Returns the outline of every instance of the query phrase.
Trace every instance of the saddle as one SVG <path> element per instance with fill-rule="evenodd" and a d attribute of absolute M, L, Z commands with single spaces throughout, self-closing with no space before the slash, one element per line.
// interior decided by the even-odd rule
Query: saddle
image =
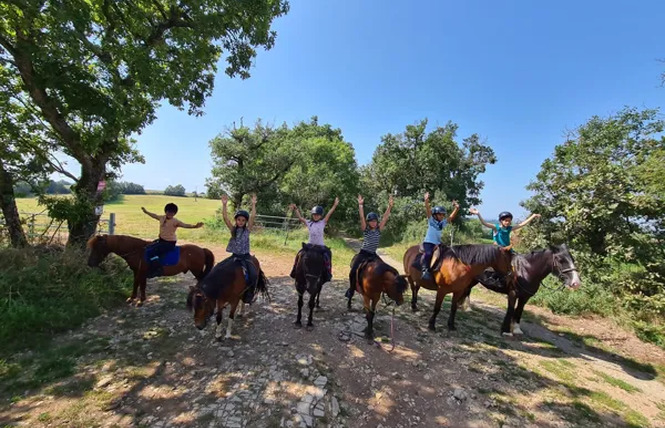
<path fill-rule="evenodd" d="M 373 258 L 369 258 L 365 260 L 359 265 L 357 270 L 355 274 L 355 283 L 356 291 L 362 294 L 362 284 L 361 282 L 364 272 L 369 265 L 381 259 L 378 257 Z"/>
<path fill-rule="evenodd" d="M 441 266 L 443 257 L 446 251 L 450 248 L 442 244 L 436 246 L 431 259 L 429 268 L 433 272 L 438 271 Z M 422 242 L 419 247 L 419 252 L 420 256 L 415 259 L 412 265 L 419 270 L 423 269 L 422 268 L 422 256 L 425 252 L 422 244 Z"/>
<path fill-rule="evenodd" d="M 159 261 L 162 266 L 171 266 L 179 264 L 180 254 L 180 246 L 176 246 L 173 250 L 167 253 L 160 256 Z M 149 256 L 151 248 L 158 241 L 156 241 L 146 246 L 144 254 L 144 258 L 146 262 L 150 262 L 150 258 Z"/>

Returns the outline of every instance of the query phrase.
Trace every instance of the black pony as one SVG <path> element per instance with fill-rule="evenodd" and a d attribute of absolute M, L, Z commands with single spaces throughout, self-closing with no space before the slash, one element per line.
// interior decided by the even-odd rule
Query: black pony
<path fill-rule="evenodd" d="M 298 295 L 298 310 L 297 319 L 295 323 L 295 327 L 301 327 L 302 309 L 304 304 L 303 297 L 305 292 L 308 292 L 310 296 L 308 304 L 309 312 L 307 327 L 309 328 L 313 327 L 312 318 L 314 306 L 317 306 L 325 276 L 326 270 L 324 255 L 324 250 L 303 243 L 303 251 L 302 255 L 299 259 L 296 268 L 295 284 Z"/>
<path fill-rule="evenodd" d="M 582 284 L 572 256 L 566 244 L 535 251 L 522 255 L 516 255 L 513 260 L 516 276 L 515 281 L 511 281 L 507 287 L 498 287 L 478 277 L 474 283 L 470 285 L 460 302 L 460 306 L 468 306 L 470 300 L 469 296 L 473 286 L 480 283 L 490 290 L 508 295 L 508 308 L 501 329 L 502 334 L 508 336 L 524 334 L 519 326 L 524 307 L 529 299 L 537 293 L 543 280 L 552 273 L 562 280 L 565 286 L 572 289 L 577 289 Z"/>

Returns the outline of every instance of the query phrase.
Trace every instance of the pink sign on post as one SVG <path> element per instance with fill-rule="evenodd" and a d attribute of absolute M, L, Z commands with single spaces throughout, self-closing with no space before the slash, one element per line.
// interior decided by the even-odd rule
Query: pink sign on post
<path fill-rule="evenodd" d="M 103 191 L 106 187 L 106 183 L 103 179 L 102 181 L 99 181 L 97 188 L 97 192 L 99 192 Z"/>

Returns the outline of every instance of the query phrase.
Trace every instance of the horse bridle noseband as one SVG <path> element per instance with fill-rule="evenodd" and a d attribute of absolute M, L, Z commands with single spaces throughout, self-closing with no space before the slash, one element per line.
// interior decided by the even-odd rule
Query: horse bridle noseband
<path fill-rule="evenodd" d="M 552 273 L 556 275 L 560 280 L 565 281 L 564 275 L 571 272 L 575 272 L 579 273 L 577 269 L 573 263 L 573 266 L 565 269 L 561 269 L 558 260 L 558 255 L 553 253 L 552 268 Z"/>

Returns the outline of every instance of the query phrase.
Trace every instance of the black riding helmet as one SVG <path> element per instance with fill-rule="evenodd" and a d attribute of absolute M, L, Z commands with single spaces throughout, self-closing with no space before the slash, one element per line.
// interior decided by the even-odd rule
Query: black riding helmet
<path fill-rule="evenodd" d="M 164 210 L 165 214 L 167 212 L 172 212 L 175 214 L 177 214 L 178 210 L 178 206 L 176 204 L 172 203 L 169 203 L 165 205 Z"/>
<path fill-rule="evenodd" d="M 441 206 L 435 206 L 432 210 L 432 214 L 441 214 L 445 215 L 447 213 L 445 208 Z"/>
<path fill-rule="evenodd" d="M 234 219 L 236 219 L 239 217 L 244 217 L 248 222 L 249 220 L 249 213 L 245 210 L 239 210 L 235 212 Z"/>
<path fill-rule="evenodd" d="M 378 221 L 379 219 L 379 217 L 377 213 L 371 212 L 366 215 L 366 221 Z"/>
<path fill-rule="evenodd" d="M 318 205 L 314 207 L 313 207 L 311 211 L 311 214 L 315 214 L 318 215 L 323 216 L 324 212 L 324 210 L 322 206 L 318 206 Z"/>
<path fill-rule="evenodd" d="M 501 221 L 507 218 L 513 219 L 513 215 L 509 212 L 505 211 L 499 214 L 499 220 Z"/>

